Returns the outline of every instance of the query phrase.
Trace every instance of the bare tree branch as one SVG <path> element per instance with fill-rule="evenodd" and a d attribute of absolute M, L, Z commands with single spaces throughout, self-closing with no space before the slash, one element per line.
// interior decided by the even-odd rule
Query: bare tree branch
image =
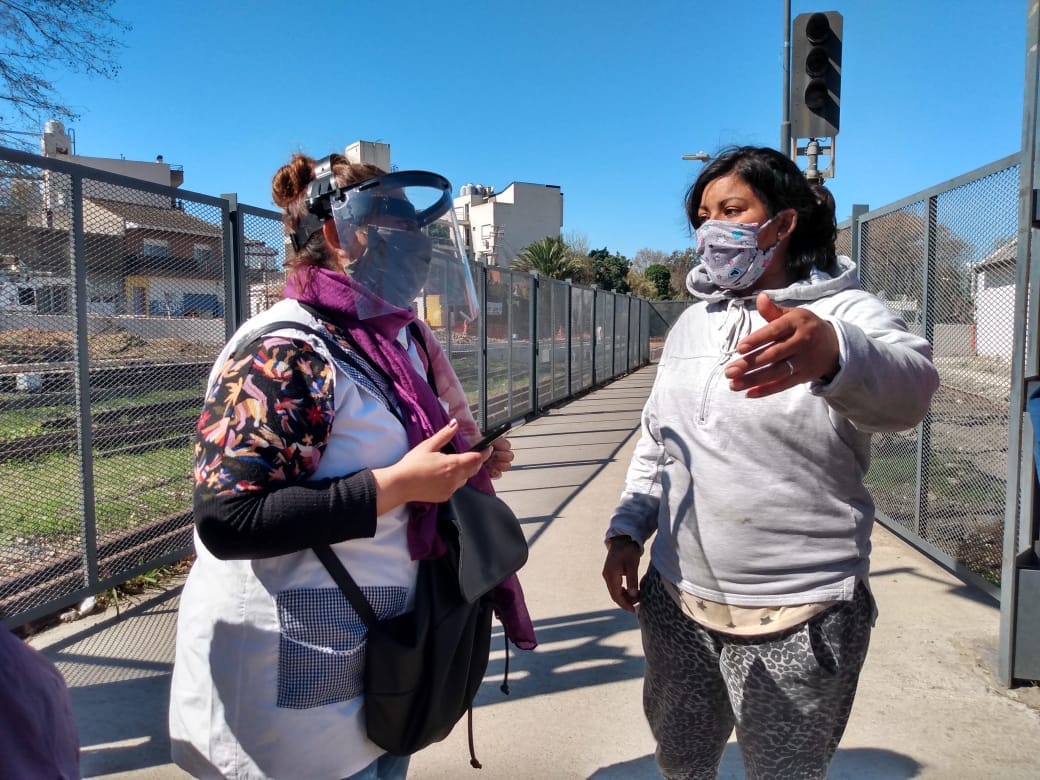
<path fill-rule="evenodd" d="M 130 25 L 112 16 L 110 10 L 116 0 L 0 0 L 0 142 L 11 144 L 12 138 L 30 130 L 38 130 L 41 116 L 72 121 L 79 115 L 62 101 L 49 74 L 59 71 L 111 78 L 117 77 L 119 70 L 116 53 L 123 45 L 119 37 L 131 29 Z M 26 146 L 22 140 L 11 145 Z"/>

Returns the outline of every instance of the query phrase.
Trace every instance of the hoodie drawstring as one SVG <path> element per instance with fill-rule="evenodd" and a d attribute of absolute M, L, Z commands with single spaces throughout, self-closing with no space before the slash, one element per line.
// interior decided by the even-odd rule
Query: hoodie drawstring
<path fill-rule="evenodd" d="M 718 329 L 721 339 L 721 345 L 720 364 L 728 361 L 736 352 L 737 343 L 751 332 L 751 316 L 746 306 L 746 299 L 737 298 L 728 300 L 726 314 Z M 731 317 L 736 310 L 736 321 Z"/>

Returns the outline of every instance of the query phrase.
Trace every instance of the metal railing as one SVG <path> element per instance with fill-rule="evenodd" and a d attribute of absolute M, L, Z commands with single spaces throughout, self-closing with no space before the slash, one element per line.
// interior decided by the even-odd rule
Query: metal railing
<path fill-rule="evenodd" d="M 1012 155 L 885 207 L 864 213 L 839 226 L 839 252 L 856 256 L 862 287 L 882 297 L 910 326 L 930 341 L 941 381 L 926 419 L 913 432 L 875 435 L 868 483 L 884 524 L 992 596 L 1000 597 L 1008 460 L 1009 401 L 1015 330 L 1023 324 L 1015 318 L 1015 262 L 1018 228 L 1019 156 Z"/>

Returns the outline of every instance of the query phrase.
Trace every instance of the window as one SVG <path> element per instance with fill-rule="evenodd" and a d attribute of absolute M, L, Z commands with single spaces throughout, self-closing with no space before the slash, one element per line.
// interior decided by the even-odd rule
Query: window
<path fill-rule="evenodd" d="M 195 261 L 200 264 L 208 263 L 211 259 L 212 255 L 211 247 L 206 244 L 194 244 L 193 255 Z"/>
<path fill-rule="evenodd" d="M 36 297 L 35 288 L 31 287 L 18 287 L 17 292 L 18 300 L 18 304 L 22 306 L 36 306 Z"/>
<path fill-rule="evenodd" d="M 37 289 L 37 312 L 43 314 L 66 314 L 70 312 L 70 287 L 54 285 L 52 286 L 43 286 Z"/>
<path fill-rule="evenodd" d="M 144 257 L 169 257 L 170 253 L 169 242 L 166 240 L 145 238 L 143 241 L 142 253 Z"/>

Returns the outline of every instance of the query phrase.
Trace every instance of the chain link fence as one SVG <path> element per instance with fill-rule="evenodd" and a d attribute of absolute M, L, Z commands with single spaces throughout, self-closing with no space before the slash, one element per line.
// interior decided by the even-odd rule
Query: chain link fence
<path fill-rule="evenodd" d="M 906 322 L 910 329 L 930 339 L 941 382 L 925 421 L 912 432 L 875 435 L 868 483 L 886 523 L 953 569 L 970 572 L 970 578 L 993 595 L 999 592 L 1003 550 L 1012 354 L 1015 330 L 1015 267 L 1017 250 L 1019 169 L 1017 154 L 887 207 L 865 213 L 856 224 L 842 223 L 838 238 L 839 253 L 852 254 L 853 231 L 859 229 L 859 272 L 862 286 L 885 300 Z"/>
<path fill-rule="evenodd" d="M 9 627 L 28 622 L 191 554 L 193 435 L 211 363 L 236 325 L 282 298 L 286 240 L 278 212 L 237 203 L 235 196 L 214 197 L 157 185 L 14 150 L 0 149 L 0 616 Z M 482 265 L 472 265 L 483 303 L 481 319 L 469 323 L 423 306 L 422 313 L 456 367 L 482 428 L 532 414 L 649 362 L 650 309 L 647 301 Z"/>

